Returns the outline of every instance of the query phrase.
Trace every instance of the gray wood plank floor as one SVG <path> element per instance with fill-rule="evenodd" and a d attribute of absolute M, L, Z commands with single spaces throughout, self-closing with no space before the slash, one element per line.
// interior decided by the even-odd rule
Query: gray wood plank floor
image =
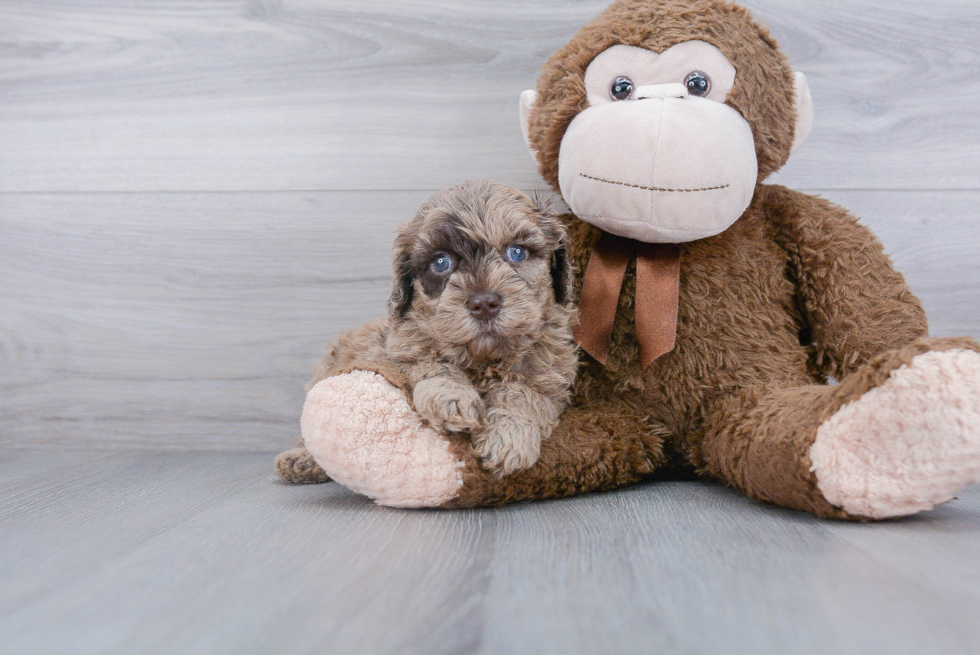
<path fill-rule="evenodd" d="M 720 653 L 977 653 L 980 647 L 980 487 L 926 516 L 876 524 L 839 524 L 753 502 L 724 487 L 702 482 L 659 482 L 564 500 L 477 511 L 402 511 L 379 507 L 335 484 L 289 488 L 269 473 L 270 453 L 168 453 L 119 450 L 101 451 L 0 450 L 0 651 L 14 653 Z"/>
<path fill-rule="evenodd" d="M 521 141 L 515 105 L 548 55 L 605 5 L 607 0 L 287 0 L 48 0 L 0 0 L 0 653 L 939 653 L 980 653 L 980 486 L 929 515 L 872 525 L 830 523 L 749 501 L 724 487 L 702 482 L 653 483 L 560 501 L 467 512 L 405 512 L 378 507 L 334 484 L 289 488 L 272 478 L 271 455 L 296 437 L 303 387 L 326 340 L 380 312 L 387 296 L 391 234 L 430 193 L 468 178 L 487 177 L 528 190 L 544 187 Z M 930 314 L 932 333 L 980 335 L 980 121 L 980 11 L 973 0 L 745 0 L 808 77 L 817 109 L 811 140 L 772 181 L 826 196 L 850 209 L 876 231 Z"/>

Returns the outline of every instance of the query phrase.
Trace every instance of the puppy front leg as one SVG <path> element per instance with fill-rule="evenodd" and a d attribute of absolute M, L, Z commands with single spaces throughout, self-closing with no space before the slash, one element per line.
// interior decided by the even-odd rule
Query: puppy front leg
<path fill-rule="evenodd" d="M 438 429 L 453 432 L 476 432 L 482 428 L 485 415 L 485 405 L 477 391 L 465 376 L 446 366 L 434 366 L 424 372 L 412 387 L 412 402 L 417 413 L 428 423 Z"/>
<path fill-rule="evenodd" d="M 542 394 L 525 385 L 517 383 L 501 383 L 491 388 L 486 394 L 487 414 L 486 429 L 474 435 L 473 446 L 482 459 L 484 467 L 494 472 L 500 477 L 529 468 L 536 463 L 540 455 L 541 442 L 548 438 L 561 412 L 561 405 L 552 398 Z"/>

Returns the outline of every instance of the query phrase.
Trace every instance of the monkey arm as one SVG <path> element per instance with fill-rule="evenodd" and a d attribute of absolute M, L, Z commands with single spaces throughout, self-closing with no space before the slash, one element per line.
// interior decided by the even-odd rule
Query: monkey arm
<path fill-rule="evenodd" d="M 336 341 L 327 345 L 327 351 L 316 367 L 313 379 L 306 386 L 307 393 L 319 382 L 329 377 L 361 369 L 376 370 L 381 374 L 388 374 L 396 384 L 401 380 L 391 368 L 385 369 L 384 345 L 388 331 L 388 320 L 386 316 L 374 320 L 358 329 L 341 333 Z M 301 437 L 297 446 L 281 453 L 275 458 L 275 468 L 280 478 L 286 482 L 298 484 L 321 483 L 331 480 L 306 448 Z"/>
<path fill-rule="evenodd" d="M 841 379 L 883 351 L 907 345 L 928 333 L 926 317 L 919 300 L 909 289 L 902 275 L 894 269 L 877 238 L 849 212 L 825 200 L 777 186 L 762 187 L 764 208 L 776 240 L 788 254 L 788 273 L 795 283 L 798 305 L 801 312 L 801 337 L 811 339 L 814 352 L 813 362 L 819 374 Z"/>

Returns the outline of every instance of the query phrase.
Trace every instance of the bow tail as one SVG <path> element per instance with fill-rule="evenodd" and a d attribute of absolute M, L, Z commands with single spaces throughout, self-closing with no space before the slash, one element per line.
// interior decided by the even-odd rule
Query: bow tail
<path fill-rule="evenodd" d="M 596 244 L 587 265 L 579 301 L 580 320 L 574 332 L 574 339 L 582 348 L 603 365 L 607 363 L 614 320 L 625 272 L 635 245 L 633 241 L 605 233 Z"/>
<path fill-rule="evenodd" d="M 625 273 L 630 260 L 636 252 L 636 298 L 634 303 L 636 330 L 643 370 L 662 355 L 675 348 L 679 290 L 680 250 L 677 244 L 652 244 L 639 242 L 606 233 L 600 238 L 591 255 L 587 265 L 579 301 L 580 321 L 574 332 L 574 339 L 582 348 L 603 365 L 607 364 L 614 321 Z"/>
<path fill-rule="evenodd" d="M 639 243 L 637 247 L 635 320 L 637 338 L 639 342 L 642 368 L 646 369 L 651 363 L 675 348 L 679 292 L 680 252 L 679 246 L 675 244 L 657 244 Z"/>

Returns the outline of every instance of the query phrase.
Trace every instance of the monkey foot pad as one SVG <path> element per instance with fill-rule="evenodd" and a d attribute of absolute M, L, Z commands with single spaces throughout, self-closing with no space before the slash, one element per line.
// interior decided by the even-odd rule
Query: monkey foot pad
<path fill-rule="evenodd" d="M 442 505 L 456 496 L 462 483 L 462 464 L 449 451 L 449 443 L 434 430 L 424 424 L 409 404 L 403 393 L 378 374 L 363 370 L 321 380 L 309 393 L 304 407 L 301 425 L 306 447 L 330 477 L 351 490 L 370 497 L 380 504 L 395 507 L 433 507 Z"/>
<path fill-rule="evenodd" d="M 810 456 L 820 489 L 828 501 L 854 515 L 882 518 L 910 515 L 948 501 L 965 486 L 980 481 L 980 354 L 965 349 L 919 354 L 910 364 L 894 371 L 885 383 L 845 406 L 819 428 Z"/>

